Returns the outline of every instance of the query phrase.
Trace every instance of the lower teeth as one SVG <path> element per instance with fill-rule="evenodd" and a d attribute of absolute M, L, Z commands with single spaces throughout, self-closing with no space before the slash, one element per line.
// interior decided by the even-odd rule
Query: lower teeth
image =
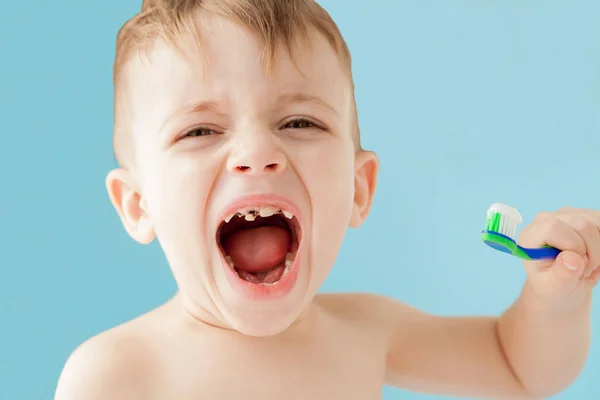
<path fill-rule="evenodd" d="M 259 285 L 271 286 L 276 285 L 288 274 L 294 261 L 296 256 L 296 252 L 288 252 L 285 257 L 284 264 L 285 268 L 280 278 L 277 282 L 271 283 L 259 283 Z M 230 256 L 225 256 L 225 259 L 230 268 L 237 274 L 237 271 L 235 270 L 235 266 Z M 239 273 L 238 276 L 239 278 Z"/>

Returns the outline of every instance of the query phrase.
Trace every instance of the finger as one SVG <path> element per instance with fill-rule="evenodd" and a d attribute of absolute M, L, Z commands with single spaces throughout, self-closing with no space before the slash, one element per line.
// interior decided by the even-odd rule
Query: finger
<path fill-rule="evenodd" d="M 545 273 L 549 275 L 548 279 L 552 280 L 552 287 L 559 287 L 561 292 L 566 293 L 575 289 L 579 283 L 582 276 L 586 269 L 585 266 L 585 259 L 579 254 L 568 250 L 560 253 L 560 254 L 550 267 Z"/>
<path fill-rule="evenodd" d="M 600 223 L 600 212 L 597 210 L 583 208 L 563 207 L 553 213 L 557 215 L 568 214 L 581 214 L 593 218 L 596 222 Z"/>
<path fill-rule="evenodd" d="M 586 269 L 582 277 L 587 279 L 596 268 L 600 262 L 600 231 L 595 221 L 586 215 L 574 214 L 564 214 L 556 216 L 558 219 L 563 221 L 573 228 L 582 238 L 585 243 L 586 249 L 587 261 Z"/>
<path fill-rule="evenodd" d="M 564 207 L 555 212 L 555 215 L 574 214 L 579 214 L 588 218 L 592 220 L 595 224 L 600 230 L 600 211 L 589 209 L 577 209 L 569 207 Z"/>
<path fill-rule="evenodd" d="M 523 247 L 530 248 L 538 248 L 546 245 L 554 247 L 562 251 L 571 251 L 578 254 L 582 257 L 586 255 L 587 248 L 584 239 L 576 230 L 563 220 L 558 218 L 556 215 L 548 213 L 539 213 L 532 223 L 523 229 L 518 239 L 518 244 Z M 536 263 L 539 266 L 549 266 L 553 264 L 554 260 L 544 260 Z"/>

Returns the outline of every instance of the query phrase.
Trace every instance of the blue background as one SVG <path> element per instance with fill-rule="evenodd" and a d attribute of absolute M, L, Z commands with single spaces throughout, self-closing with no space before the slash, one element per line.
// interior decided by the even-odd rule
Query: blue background
<path fill-rule="evenodd" d="M 488 249 L 478 239 L 489 203 L 500 201 L 519 207 L 527 224 L 536 213 L 565 205 L 599 208 L 600 91 L 600 1 L 528 1 L 392 0 L 352 1 L 330 0 L 322 2 L 339 24 L 353 53 L 359 112 L 365 146 L 380 153 L 382 168 L 373 214 L 363 228 L 351 232 L 324 291 L 378 291 L 437 314 L 500 314 L 517 296 L 524 278 L 520 261 Z M 82 340 L 155 307 L 171 296 L 176 288 L 158 245 L 138 246 L 125 234 L 105 192 L 104 176 L 113 165 L 111 144 L 112 124 L 112 68 L 115 35 L 121 24 L 139 10 L 141 1 L 2 1 L 0 16 L 0 329 L 0 400 L 51 399 L 59 373 L 68 355 Z M 596 332 L 590 359 L 578 381 L 557 399 L 600 399 L 600 338 Z M 386 388 L 384 399 L 435 398 Z M 600 315 L 594 310 L 594 328 L 599 327 Z"/>

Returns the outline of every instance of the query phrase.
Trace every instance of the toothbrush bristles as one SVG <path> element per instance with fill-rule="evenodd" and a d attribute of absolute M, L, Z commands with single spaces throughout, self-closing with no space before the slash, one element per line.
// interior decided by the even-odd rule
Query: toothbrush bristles
<path fill-rule="evenodd" d="M 517 226 L 522 222 L 522 218 L 518 210 L 500 203 L 495 203 L 488 210 L 487 217 L 486 230 L 502 234 L 512 239 L 515 239 Z"/>

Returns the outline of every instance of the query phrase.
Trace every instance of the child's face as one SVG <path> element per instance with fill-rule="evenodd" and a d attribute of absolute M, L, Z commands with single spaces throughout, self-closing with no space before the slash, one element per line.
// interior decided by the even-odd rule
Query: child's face
<path fill-rule="evenodd" d="M 369 209 L 377 167 L 375 155 L 364 152 L 356 153 L 352 136 L 353 122 L 353 102 L 350 82 L 331 47 L 320 35 L 313 35 L 311 48 L 305 42 L 297 47 L 296 69 L 286 51 L 277 52 L 272 75 L 268 75 L 261 60 L 261 47 L 244 29 L 223 18 L 205 17 L 200 32 L 203 38 L 202 54 L 191 50 L 184 58 L 168 45 L 157 44 L 148 60 L 135 60 L 130 67 L 127 98 L 137 166 L 135 177 L 124 171 L 111 173 L 109 179 L 128 181 L 130 188 L 111 193 L 121 200 L 122 216 L 132 236 L 145 243 L 155 234 L 165 253 L 178 284 L 181 296 L 191 313 L 210 323 L 252 335 L 274 334 L 286 328 L 302 315 L 334 263 L 347 227 L 360 224 Z M 252 283 L 238 277 L 225 261 L 223 247 L 237 251 L 220 240 L 219 230 L 224 218 L 236 208 L 270 205 L 272 203 L 294 213 L 299 232 L 297 254 L 289 272 L 274 285 Z M 279 239 L 291 247 L 296 239 L 284 236 Z M 248 234 L 234 246 L 242 246 L 253 238 Z M 296 121 L 303 116 L 309 123 Z M 193 136 L 183 137 L 192 130 Z"/>

